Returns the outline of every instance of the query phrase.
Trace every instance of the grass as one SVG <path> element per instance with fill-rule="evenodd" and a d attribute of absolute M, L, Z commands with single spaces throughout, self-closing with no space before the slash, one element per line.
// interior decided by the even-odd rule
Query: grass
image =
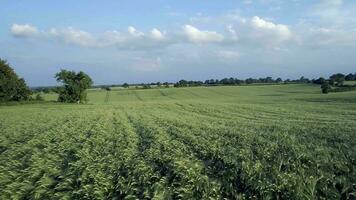
<path fill-rule="evenodd" d="M 356 81 L 345 81 L 344 84 L 347 85 L 356 85 Z"/>
<path fill-rule="evenodd" d="M 89 102 L 85 105 L 48 103 L 42 104 L 29 104 L 0 107 L 0 199 L 58 199 L 62 198 L 77 199 L 240 199 L 248 198 L 257 199 L 324 199 L 355 198 L 356 168 L 356 91 L 322 95 L 318 86 L 297 84 L 263 86 L 172 88 L 127 90 L 123 89 L 108 91 L 102 90 L 88 91 Z M 47 101 L 56 99 L 56 94 L 43 95 Z"/>

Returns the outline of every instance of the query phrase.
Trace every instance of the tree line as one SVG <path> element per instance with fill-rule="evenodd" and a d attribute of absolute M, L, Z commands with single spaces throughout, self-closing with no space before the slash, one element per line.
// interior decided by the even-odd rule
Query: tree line
<path fill-rule="evenodd" d="M 230 77 L 231 78 L 215 79 L 211 79 L 204 81 L 196 81 L 192 80 L 188 81 L 183 79 L 175 83 L 173 87 L 184 87 L 205 86 L 209 86 L 232 85 L 238 85 L 261 84 L 279 84 L 302 83 L 308 83 L 317 84 L 321 85 L 321 89 L 322 93 L 337 92 L 356 90 L 356 84 L 352 85 L 344 85 L 344 81 L 356 81 L 356 73 L 350 73 L 346 75 L 341 73 L 337 73 L 331 75 L 328 79 L 321 77 L 317 79 L 308 79 L 303 76 L 298 79 L 293 80 L 291 79 L 287 79 L 283 80 L 282 78 L 277 78 L 275 79 L 271 77 L 261 78 L 256 79 L 254 78 L 241 79 Z"/>
<path fill-rule="evenodd" d="M 175 83 L 164 82 L 164 83 L 159 82 L 136 84 L 131 84 L 125 83 L 121 85 L 111 85 L 111 87 L 106 85 L 96 86 L 92 86 L 93 82 L 89 75 L 81 71 L 79 72 L 64 70 L 62 70 L 54 75 L 56 79 L 63 86 L 53 87 L 41 87 L 31 90 L 26 84 L 25 80 L 19 77 L 5 60 L 0 59 L 0 102 L 35 100 L 43 100 L 39 93 L 34 99 L 32 96 L 33 92 L 43 92 L 45 93 L 54 92 L 58 93 L 58 102 L 75 103 L 85 103 L 87 94 L 86 90 L 92 87 L 110 90 L 114 86 L 118 86 L 128 88 L 131 86 L 135 86 L 135 88 L 150 89 L 154 85 L 157 87 L 164 87 L 168 88 L 171 84 L 175 87 L 215 86 L 224 85 L 238 85 L 261 84 L 277 84 L 300 83 L 309 83 L 321 85 L 321 89 L 322 93 L 336 92 L 356 90 L 356 84 L 352 85 L 345 85 L 344 81 L 356 81 L 356 73 L 350 73 L 346 75 L 341 73 L 332 74 L 328 79 L 321 77 L 320 78 L 311 80 L 303 76 L 296 80 L 277 78 L 275 79 L 271 77 L 259 78 L 251 78 L 243 79 L 233 78 L 211 79 L 203 81 L 191 80 L 185 80 L 183 79 Z"/>
<path fill-rule="evenodd" d="M 211 86 L 228 85 L 232 85 L 253 84 L 271 84 L 276 83 L 274 84 L 287 83 L 310 83 L 310 80 L 304 77 L 302 77 L 299 79 L 293 80 L 289 79 L 283 80 L 282 78 L 278 78 L 274 79 L 274 78 L 267 76 L 269 77 L 261 78 L 253 78 L 241 79 L 230 77 L 231 78 L 215 79 L 211 79 L 203 81 L 196 81 L 192 80 L 188 81 L 183 79 L 179 81 L 174 84 L 174 87 L 182 87 L 203 86 Z"/>
<path fill-rule="evenodd" d="M 318 79 L 312 81 L 314 82 L 312 83 L 321 85 L 321 89 L 322 93 L 326 94 L 330 92 L 338 92 L 347 91 L 356 90 L 356 84 L 345 85 L 344 82 L 347 81 L 356 81 L 356 73 L 352 74 L 352 73 L 347 74 L 347 75 L 340 73 L 335 73 L 337 74 L 333 74 L 327 79 L 321 77 Z"/>

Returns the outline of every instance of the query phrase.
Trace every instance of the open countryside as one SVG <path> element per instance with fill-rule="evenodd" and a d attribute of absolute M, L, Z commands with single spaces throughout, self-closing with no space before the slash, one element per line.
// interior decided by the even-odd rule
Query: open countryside
<path fill-rule="evenodd" d="M 206 0 L 202 1 L 180 0 L 89 0 L 45 0 L 27 1 L 1 0 L 0 14 L 0 200 L 356 200 L 356 0 Z"/>
<path fill-rule="evenodd" d="M 304 84 L 284 85 L 202 87 L 188 88 L 168 88 L 144 90 L 140 89 L 92 90 L 88 91 L 88 103 L 83 105 L 62 104 L 49 101 L 39 104 L 29 104 L 0 107 L 1 137 L 1 179 L 0 186 L 2 199 L 12 198 L 21 199 L 29 197 L 37 199 L 61 198 L 76 199 L 219 199 L 260 198 L 311 199 L 317 196 L 328 199 L 345 198 L 353 192 L 356 175 L 355 167 L 356 149 L 356 92 L 331 93 L 326 96 L 320 92 L 320 86 Z M 44 99 L 51 100 L 56 99 L 56 94 L 46 94 Z"/>

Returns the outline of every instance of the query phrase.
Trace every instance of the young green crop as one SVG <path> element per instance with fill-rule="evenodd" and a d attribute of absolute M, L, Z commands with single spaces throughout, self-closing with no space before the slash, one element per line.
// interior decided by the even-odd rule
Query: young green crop
<path fill-rule="evenodd" d="M 49 103 L 0 107 L 0 199 L 261 199 L 349 199 L 356 198 L 356 136 L 356 92 L 336 93 L 321 95 L 319 87 L 310 85 L 275 85 L 266 86 L 207 87 L 185 88 L 164 88 L 145 90 L 131 90 L 125 89 L 88 91 L 89 104 L 83 105 Z M 54 94 L 46 94 L 44 99 L 54 99 Z"/>

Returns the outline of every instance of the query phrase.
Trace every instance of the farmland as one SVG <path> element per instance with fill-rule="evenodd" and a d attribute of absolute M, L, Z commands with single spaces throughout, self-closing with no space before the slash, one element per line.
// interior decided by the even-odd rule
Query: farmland
<path fill-rule="evenodd" d="M 0 106 L 0 199 L 241 199 L 245 198 L 258 199 L 324 199 L 355 198 L 356 170 L 356 92 L 335 93 L 324 95 L 320 93 L 320 86 L 293 84 L 289 85 L 177 88 L 137 90 L 120 89 L 111 91 L 95 90 L 88 92 L 89 103 L 83 105 L 55 103 L 56 95 L 52 94 L 45 95 L 46 103 L 4 106 Z"/>

